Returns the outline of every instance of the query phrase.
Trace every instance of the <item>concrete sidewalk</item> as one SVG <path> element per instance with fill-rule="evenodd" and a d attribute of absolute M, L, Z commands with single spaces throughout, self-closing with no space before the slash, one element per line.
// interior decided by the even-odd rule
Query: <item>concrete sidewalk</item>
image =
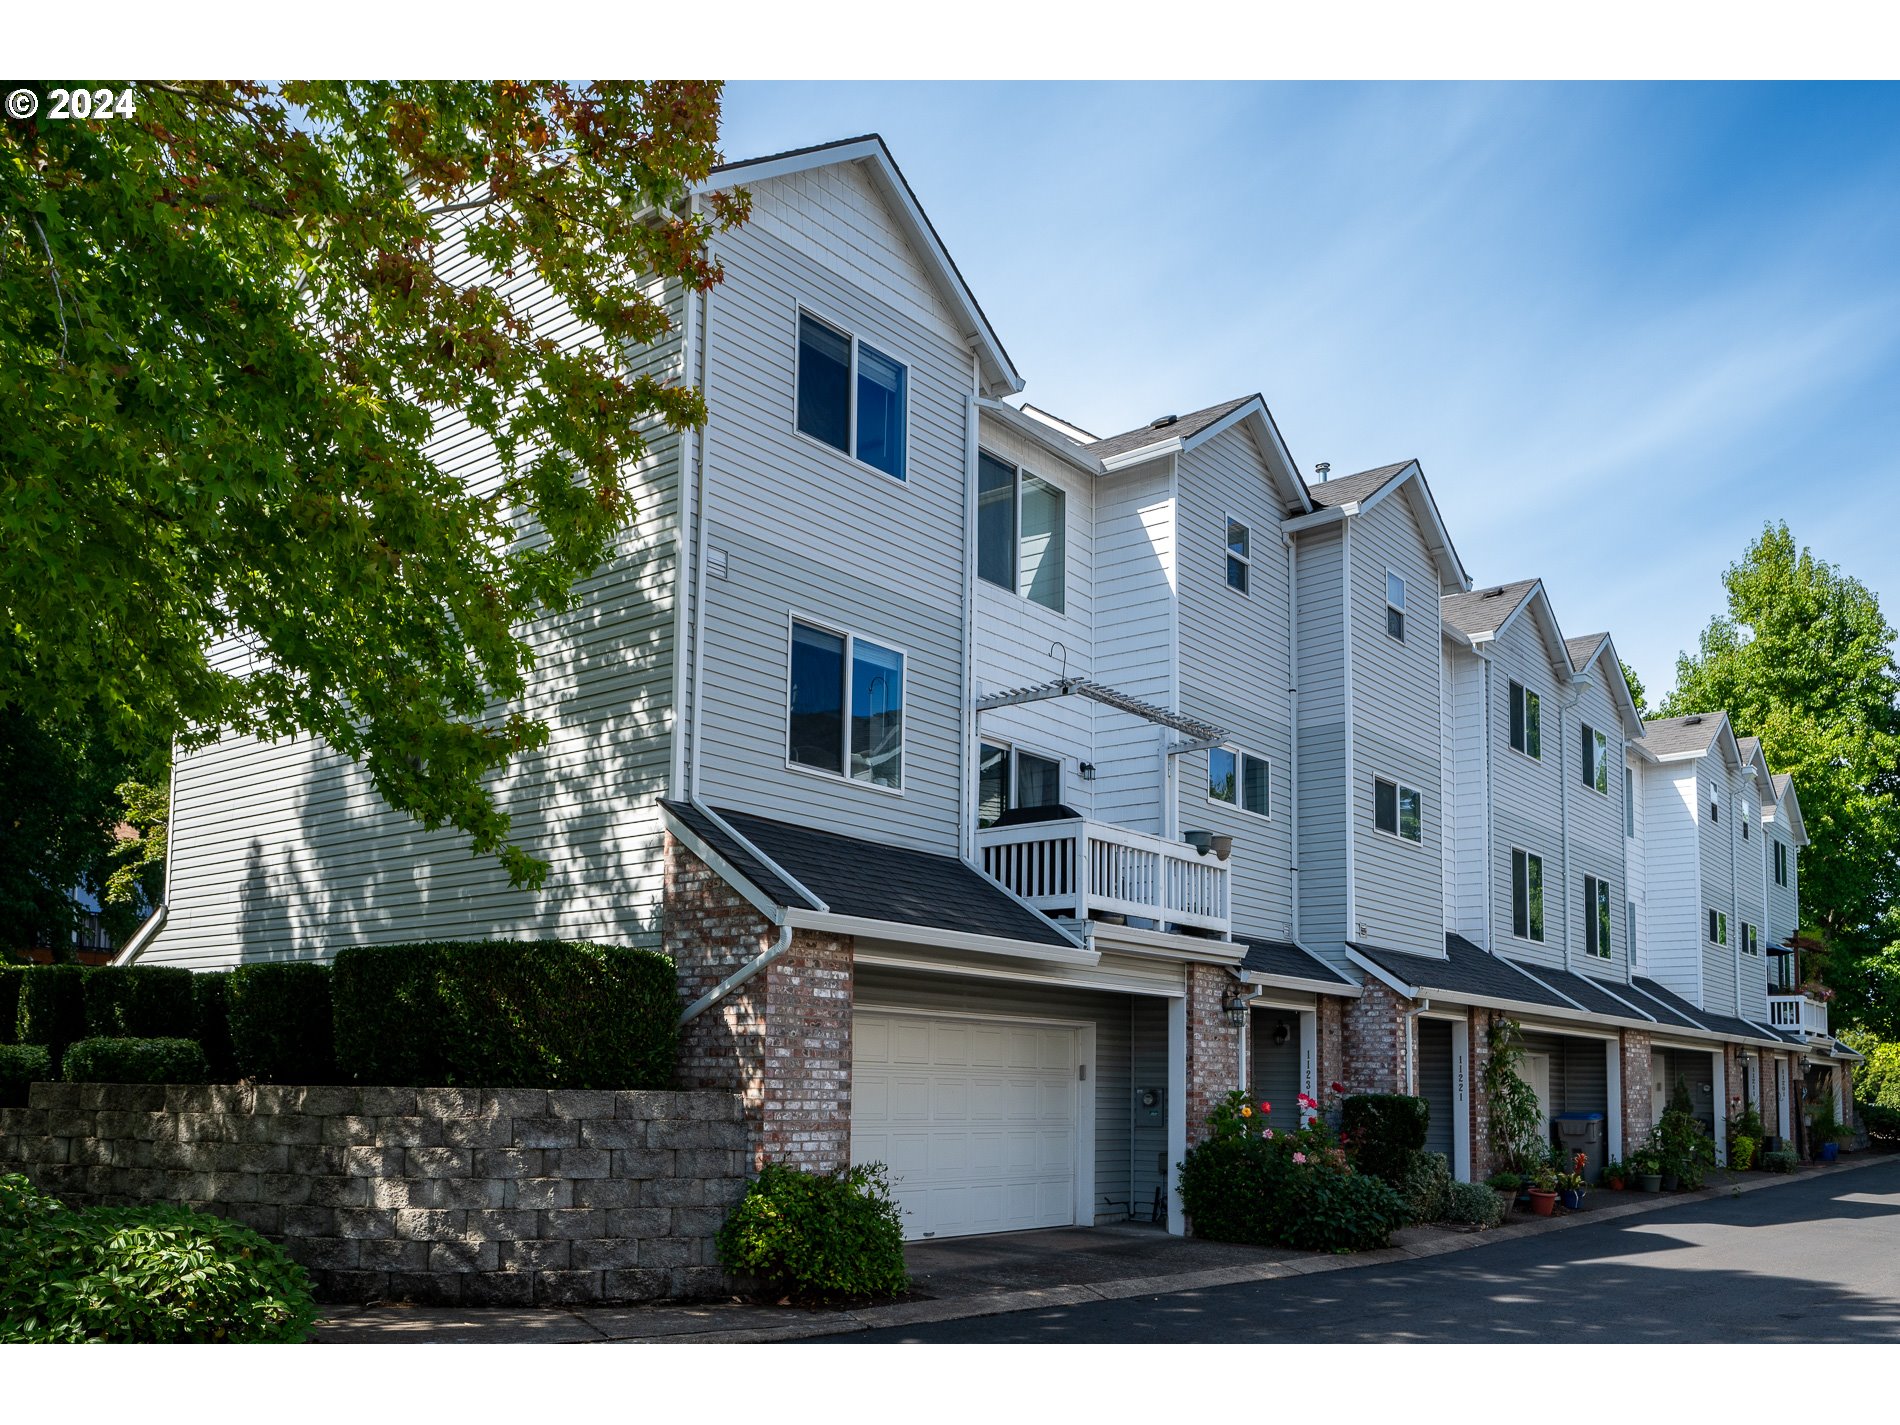
<path fill-rule="evenodd" d="M 317 1325 L 316 1340 L 334 1343 L 720 1343 L 788 1341 L 1040 1308 L 1148 1296 L 1365 1267 L 1444 1254 L 1732 1194 L 1756 1192 L 1891 1160 L 1870 1152 L 1832 1165 L 1805 1165 L 1792 1175 L 1726 1174 L 1697 1194 L 1591 1193 L 1582 1211 L 1546 1219 L 1517 1214 L 1503 1227 L 1482 1231 L 1434 1226 L 1410 1228 L 1395 1234 L 1392 1247 L 1369 1253 L 1332 1255 L 1250 1247 L 1167 1236 L 1154 1228 L 1126 1224 L 1094 1229 L 1064 1229 L 913 1244 L 906 1259 L 922 1299 L 853 1310 L 818 1310 L 727 1301 L 623 1307 L 466 1308 L 389 1305 L 341 1309 Z"/>

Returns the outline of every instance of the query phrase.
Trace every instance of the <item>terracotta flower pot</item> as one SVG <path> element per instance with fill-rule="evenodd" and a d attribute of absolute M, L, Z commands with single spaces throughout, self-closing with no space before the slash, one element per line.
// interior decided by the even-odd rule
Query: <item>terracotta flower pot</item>
<path fill-rule="evenodd" d="M 1543 1216 L 1551 1216 L 1559 1195 L 1554 1191 L 1547 1191 L 1532 1189 L 1529 1193 L 1533 1214 Z"/>

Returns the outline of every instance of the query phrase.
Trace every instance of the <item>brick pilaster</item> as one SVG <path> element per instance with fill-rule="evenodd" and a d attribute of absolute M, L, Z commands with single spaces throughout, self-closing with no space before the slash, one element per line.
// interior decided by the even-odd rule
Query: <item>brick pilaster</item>
<path fill-rule="evenodd" d="M 1413 1003 L 1373 977 L 1367 976 L 1362 997 L 1345 1003 L 1342 1028 L 1344 1071 L 1341 1077 L 1348 1093 L 1406 1093 L 1409 1058 L 1406 1041 L 1410 1025 L 1404 1014 Z"/>
<path fill-rule="evenodd" d="M 1315 1096 L 1324 1100 L 1331 1084 L 1345 1080 L 1344 1013 L 1348 1000 L 1323 997 L 1318 1000 L 1316 1011 L 1317 1068 Z"/>
<path fill-rule="evenodd" d="M 1621 1034 L 1621 1070 L 1623 1141 L 1626 1158 L 1646 1142 L 1653 1122 L 1652 1087 L 1652 1048 L 1650 1035 L 1646 1031 L 1626 1029 Z"/>
<path fill-rule="evenodd" d="M 1489 1033 L 1493 1019 L 1492 1011 L 1480 1008 L 1468 1010 L 1468 1039 L 1470 1051 L 1469 1124 L 1473 1180 L 1481 1182 L 1502 1166 L 1495 1161 L 1490 1142 L 1490 1106 L 1484 1089 L 1485 1077 L 1491 1055 Z"/>
<path fill-rule="evenodd" d="M 1228 1021 L 1223 1003 L 1238 987 L 1224 968 L 1192 963 L 1186 969 L 1187 1054 L 1185 1120 L 1187 1146 L 1192 1147 L 1207 1135 L 1206 1119 L 1213 1108 L 1227 1094 L 1239 1088 L 1239 1028 Z"/>

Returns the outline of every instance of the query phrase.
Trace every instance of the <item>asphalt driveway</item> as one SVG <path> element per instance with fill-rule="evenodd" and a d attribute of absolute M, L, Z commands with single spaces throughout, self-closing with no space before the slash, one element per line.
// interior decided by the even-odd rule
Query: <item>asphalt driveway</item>
<path fill-rule="evenodd" d="M 1617 1342 L 1900 1342 L 1900 1156 L 1848 1173 L 1830 1174 L 1747 1194 L 1706 1198 L 1639 1216 L 1578 1225 L 1568 1232 L 1509 1238 L 1439 1258 L 1412 1259 L 1345 1271 L 851 1333 L 839 1340 L 971 1342 Z"/>

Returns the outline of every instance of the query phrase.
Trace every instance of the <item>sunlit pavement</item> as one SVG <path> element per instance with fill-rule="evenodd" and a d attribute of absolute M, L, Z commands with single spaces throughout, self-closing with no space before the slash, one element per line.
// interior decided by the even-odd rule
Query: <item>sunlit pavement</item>
<path fill-rule="evenodd" d="M 1766 1191 L 1711 1197 L 1627 1219 L 1580 1223 L 1567 1232 L 1509 1237 L 1440 1258 L 1391 1262 L 1360 1269 L 853 1333 L 841 1341 L 1038 1342 L 1900 1342 L 1900 1156 L 1845 1173 L 1815 1177 Z"/>

